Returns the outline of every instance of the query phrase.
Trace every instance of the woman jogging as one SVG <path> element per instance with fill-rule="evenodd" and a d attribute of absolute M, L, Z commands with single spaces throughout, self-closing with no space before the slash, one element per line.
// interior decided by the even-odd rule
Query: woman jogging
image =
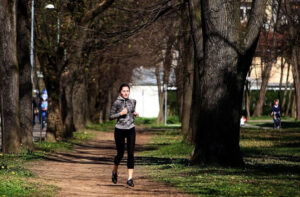
<path fill-rule="evenodd" d="M 134 118 L 139 116 L 137 112 L 135 112 L 136 100 L 132 99 L 129 99 L 130 89 L 129 84 L 122 84 L 119 89 L 120 94 L 117 99 L 113 104 L 111 108 L 110 115 L 110 120 L 117 119 L 117 123 L 116 123 L 114 135 L 117 151 L 117 155 L 114 159 L 114 165 L 112 173 L 112 182 L 116 184 L 118 176 L 118 167 L 122 158 L 123 158 L 124 152 L 125 142 L 125 138 L 127 138 L 127 149 L 128 157 L 127 161 L 128 173 L 128 177 L 127 184 L 132 187 L 134 187 L 134 183 L 132 178 L 134 166 L 134 158 L 135 138 L 136 134 L 135 133 Z"/>

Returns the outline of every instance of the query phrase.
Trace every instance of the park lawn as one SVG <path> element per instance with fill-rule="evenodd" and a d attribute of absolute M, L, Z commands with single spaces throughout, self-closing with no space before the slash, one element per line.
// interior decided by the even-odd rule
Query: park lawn
<path fill-rule="evenodd" d="M 145 165 L 144 170 L 154 178 L 155 180 L 165 182 L 193 195 L 204 196 L 300 196 L 300 128 L 295 127 L 290 129 L 273 130 L 245 129 L 241 129 L 241 135 L 240 146 L 244 156 L 245 168 L 234 168 L 215 166 L 190 166 L 189 161 L 190 155 L 193 149 L 191 145 L 182 142 L 182 138 L 179 134 L 179 130 L 168 130 L 157 134 L 149 143 L 149 150 L 139 153 L 136 159 L 138 165 Z"/>
<path fill-rule="evenodd" d="M 60 151 L 68 151 L 72 150 L 74 144 L 81 143 L 92 138 L 94 134 L 90 132 L 86 132 L 75 132 L 73 138 L 67 141 L 63 142 L 44 142 L 34 144 L 36 150 L 32 153 L 28 153 L 25 151 L 21 151 L 21 153 L 12 155 L 12 154 L 0 154 L 0 197 L 4 196 L 8 197 L 13 196 L 54 196 L 59 188 L 34 181 L 35 176 L 28 170 L 24 167 L 26 162 L 30 161 L 39 160 L 43 159 L 45 155 L 49 152 Z"/>
<path fill-rule="evenodd" d="M 179 128 L 180 126 L 180 124 L 177 116 L 171 116 L 167 117 L 167 124 L 169 125 L 165 126 L 164 124 L 156 124 L 156 118 L 145 118 L 141 117 L 135 118 L 135 123 L 133 123 L 137 126 L 140 126 L 148 128 L 168 128 L 172 127 Z M 115 129 L 116 120 L 112 120 L 99 124 L 100 123 L 95 124 L 93 123 L 87 124 L 86 129 L 90 131 L 99 131 L 103 132 L 107 131 L 109 132 Z"/>

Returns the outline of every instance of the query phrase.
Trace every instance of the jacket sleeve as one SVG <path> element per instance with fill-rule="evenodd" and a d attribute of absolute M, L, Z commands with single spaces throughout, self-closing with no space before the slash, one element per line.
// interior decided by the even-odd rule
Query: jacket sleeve
<path fill-rule="evenodd" d="M 120 112 L 117 112 L 117 102 L 114 102 L 112 106 L 110 111 L 109 118 L 111 120 L 119 118 L 121 116 Z"/>

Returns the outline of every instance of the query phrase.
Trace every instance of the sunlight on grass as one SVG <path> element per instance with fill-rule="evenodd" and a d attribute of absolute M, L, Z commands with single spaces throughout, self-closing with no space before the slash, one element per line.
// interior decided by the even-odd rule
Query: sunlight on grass
<path fill-rule="evenodd" d="M 145 172 L 149 174 L 156 180 L 165 182 L 178 188 L 188 193 L 200 196 L 300 196 L 299 188 L 300 186 L 300 145 L 300 137 L 299 128 L 295 127 L 294 129 L 268 130 L 246 129 L 242 129 L 240 144 L 246 166 L 245 168 L 234 168 L 201 166 L 189 166 L 188 160 L 181 159 L 189 159 L 193 148 L 192 146 L 182 142 L 182 138 L 175 132 L 171 133 L 164 132 L 158 133 L 149 143 L 151 149 L 138 154 L 141 165 L 146 165 Z M 147 159 L 147 162 L 142 161 Z"/>

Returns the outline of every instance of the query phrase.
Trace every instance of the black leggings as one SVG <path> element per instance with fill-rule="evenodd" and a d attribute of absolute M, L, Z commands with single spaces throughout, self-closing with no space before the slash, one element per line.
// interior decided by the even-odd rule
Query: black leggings
<path fill-rule="evenodd" d="M 125 138 L 127 138 L 127 154 L 128 152 L 127 165 L 128 169 L 134 169 L 134 156 L 135 140 L 136 132 L 135 134 L 135 129 L 134 127 L 130 129 L 121 129 L 115 128 L 115 132 L 114 134 L 117 151 L 117 155 L 114 160 L 114 164 L 117 165 L 119 165 L 123 157 L 125 148 Z"/>

